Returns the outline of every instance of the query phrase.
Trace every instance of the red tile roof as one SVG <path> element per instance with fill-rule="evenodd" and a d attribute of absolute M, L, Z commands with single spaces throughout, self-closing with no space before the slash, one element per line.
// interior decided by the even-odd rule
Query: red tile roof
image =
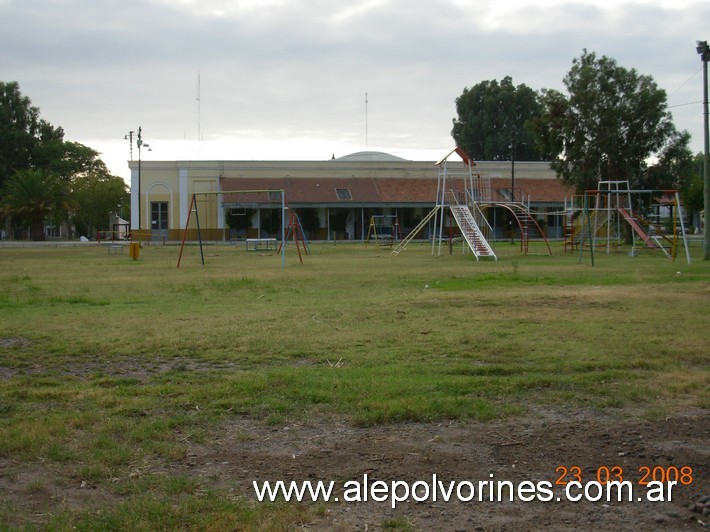
<path fill-rule="evenodd" d="M 406 178 L 281 178 L 237 178 L 221 177 L 221 190 L 225 192 L 243 190 L 284 189 L 288 204 L 388 204 L 435 204 L 438 179 Z M 516 189 L 521 189 L 531 196 L 531 202 L 563 202 L 565 198 L 573 193 L 571 188 L 565 186 L 559 179 L 518 179 L 516 183 Z M 223 198 L 224 203 L 261 203 L 268 202 L 265 194 L 227 194 Z M 500 193 L 501 189 L 510 189 L 510 179 L 491 178 L 492 201 L 508 201 L 508 198 Z M 459 180 L 452 183 L 447 183 L 447 189 L 463 190 L 463 182 Z M 348 189 L 351 199 L 339 199 L 336 189 Z"/>

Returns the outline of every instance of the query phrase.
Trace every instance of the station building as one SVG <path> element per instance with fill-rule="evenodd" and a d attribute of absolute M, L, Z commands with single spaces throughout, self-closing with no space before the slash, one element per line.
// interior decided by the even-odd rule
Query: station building
<path fill-rule="evenodd" d="M 440 168 L 435 161 L 410 161 L 386 153 L 365 151 L 330 160 L 316 161 L 131 161 L 131 228 L 134 233 L 139 229 L 143 239 L 162 240 L 180 240 L 186 227 L 193 197 L 197 203 L 202 238 L 216 241 L 246 238 L 261 238 L 281 235 L 281 193 L 283 189 L 288 208 L 298 213 L 301 225 L 309 240 L 365 240 L 374 215 L 392 220 L 390 229 L 406 236 L 435 205 Z M 473 171 L 477 178 L 486 180 L 490 187 L 492 204 L 486 215 L 495 239 L 515 237 L 515 228 L 505 209 L 496 208 L 495 203 L 523 201 L 550 238 L 562 238 L 564 220 L 558 215 L 574 192 L 559 180 L 547 162 L 477 162 Z M 463 161 L 448 161 L 450 165 L 464 167 Z M 188 240 L 195 237 L 194 231 L 189 229 Z M 430 237 L 425 230 L 421 238 Z M 453 182 L 446 186 L 461 187 Z M 262 190 L 258 193 L 237 192 Z"/>

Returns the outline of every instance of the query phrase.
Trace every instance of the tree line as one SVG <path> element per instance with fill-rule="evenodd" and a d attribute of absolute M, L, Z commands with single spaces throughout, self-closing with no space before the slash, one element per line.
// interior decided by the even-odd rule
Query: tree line
<path fill-rule="evenodd" d="M 703 154 L 693 155 L 689 148 L 690 134 L 686 131 L 677 131 L 673 123 L 665 91 L 657 86 L 653 78 L 620 66 L 613 59 L 584 50 L 580 57 L 574 59 L 571 68 L 563 80 L 566 93 L 549 89 L 534 90 L 524 84 L 515 86 L 511 77 L 481 82 L 465 90 L 456 100 L 456 113 L 451 134 L 458 145 L 476 160 L 548 161 L 560 179 L 574 187 L 579 192 L 596 188 L 599 181 L 628 181 L 632 189 L 655 190 L 679 189 L 685 208 L 691 213 L 703 210 L 703 180 L 698 168 L 702 165 Z"/>
<path fill-rule="evenodd" d="M 511 77 L 481 82 L 465 90 L 455 101 L 456 114 L 451 134 L 457 144 L 476 160 L 549 161 L 559 178 L 580 191 L 596 188 L 598 181 L 628 181 L 632 189 L 678 189 L 687 211 L 693 213 L 703 209 L 703 181 L 699 171 L 703 154 L 693 155 L 689 149 L 690 133 L 675 129 L 664 90 L 650 77 L 620 66 L 613 59 L 583 50 L 563 80 L 567 94 L 551 89 L 534 90 L 523 84 L 515 86 Z M 111 175 L 96 151 L 84 145 L 64 140 L 64 131 L 42 119 L 28 97 L 22 95 L 17 82 L 0 83 L 0 210 L 6 233 L 18 235 L 27 227 L 33 240 L 43 240 L 45 223 L 69 223 L 80 234 L 92 235 L 98 230 L 108 230 L 110 212 L 129 217 L 129 189 L 121 178 Z"/>
<path fill-rule="evenodd" d="M 96 150 L 82 144 L 65 140 L 63 128 L 54 126 L 40 117 L 40 113 L 27 96 L 22 96 L 18 82 L 0 82 L 0 217 L 4 233 L 9 237 L 21 238 L 28 236 L 33 240 L 45 240 L 45 224 L 73 226 L 76 236 L 83 235 L 90 236 L 101 230 L 109 230 L 109 218 L 112 213 L 127 216 L 130 202 L 128 188 L 122 178 L 112 175 Z"/>

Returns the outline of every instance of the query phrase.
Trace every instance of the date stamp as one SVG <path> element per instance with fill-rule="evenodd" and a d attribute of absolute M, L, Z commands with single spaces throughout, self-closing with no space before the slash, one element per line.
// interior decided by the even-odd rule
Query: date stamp
<path fill-rule="evenodd" d="M 631 482 L 643 486 L 648 486 L 650 482 L 667 484 L 671 482 L 675 485 L 688 486 L 694 482 L 693 467 L 688 465 L 677 466 L 673 465 L 665 466 L 650 466 L 644 465 L 630 471 L 618 465 L 600 465 L 595 470 L 588 468 L 584 469 L 575 465 L 570 466 L 560 465 L 555 468 L 556 477 L 555 484 L 564 486 L 572 482 L 582 483 L 592 481 L 604 484 L 611 482 Z"/>

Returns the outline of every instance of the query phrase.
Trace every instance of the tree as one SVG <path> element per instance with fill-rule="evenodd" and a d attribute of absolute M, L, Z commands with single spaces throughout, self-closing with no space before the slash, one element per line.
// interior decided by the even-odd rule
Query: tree
<path fill-rule="evenodd" d="M 18 171 L 36 167 L 42 167 L 41 161 L 42 157 L 41 152 L 48 144 L 62 143 L 64 133 L 61 128 L 56 128 L 47 122 L 39 118 L 39 111 L 37 107 L 32 106 L 30 99 L 22 95 L 17 82 L 0 83 L 0 190 L 4 182 Z"/>
<path fill-rule="evenodd" d="M 70 181 L 76 177 L 93 173 L 100 175 L 108 173 L 106 165 L 99 157 L 99 153 L 94 149 L 77 142 L 61 141 L 62 142 L 50 141 L 43 145 L 38 151 L 36 162 L 37 167 L 45 168 L 66 181 Z"/>
<path fill-rule="evenodd" d="M 646 159 L 665 150 L 676 150 L 690 138 L 677 132 L 667 109 L 666 92 L 658 88 L 652 77 L 621 67 L 612 59 L 603 56 L 599 58 L 585 49 L 582 56 L 574 60 L 571 69 L 564 79 L 569 98 L 557 91 L 543 91 L 542 99 L 545 111 L 534 123 L 541 150 L 554 156 L 552 166 L 563 180 L 575 186 L 578 192 L 596 187 L 599 180 L 629 181 L 633 188 L 647 188 L 647 180 L 651 175 L 646 172 Z"/>
<path fill-rule="evenodd" d="M 109 226 L 111 214 L 119 214 L 129 210 L 130 199 L 127 186 L 123 179 L 111 174 L 96 150 L 76 142 L 64 142 L 59 146 L 51 145 L 51 150 L 46 150 L 47 159 L 46 164 L 57 175 L 70 184 L 73 210 L 71 218 L 78 233 L 88 236 L 94 235 L 98 230 L 112 230 Z"/>
<path fill-rule="evenodd" d="M 674 132 L 668 139 L 658 156 L 658 161 L 647 169 L 642 185 L 645 189 L 660 190 L 675 189 L 681 192 L 689 186 L 695 171 L 695 167 L 692 153 L 689 147 L 690 133 L 685 132 Z"/>
<path fill-rule="evenodd" d="M 69 189 L 67 183 L 45 170 L 30 169 L 18 171 L 5 182 L 3 202 L 3 209 L 6 214 L 13 217 L 17 222 L 29 225 L 31 239 L 38 241 L 45 240 L 44 225 L 46 220 L 61 221 L 69 210 Z"/>
<path fill-rule="evenodd" d="M 704 208 L 704 184 L 703 167 L 704 155 L 702 152 L 695 155 L 691 162 L 692 169 L 680 189 L 681 200 L 688 216 L 692 221 L 695 217 L 695 214 L 701 212 Z"/>
<path fill-rule="evenodd" d="M 484 81 L 464 90 L 456 100 L 456 109 L 458 117 L 453 120 L 453 128 L 451 133 L 457 145 L 475 159 L 482 160 L 542 160 L 533 131 L 529 126 L 530 120 L 540 115 L 543 109 L 537 93 L 523 84 L 514 87 L 511 77 L 507 76 L 501 81 Z"/>
<path fill-rule="evenodd" d="M 93 234 L 94 230 L 108 228 L 110 213 L 117 213 L 129 203 L 126 186 L 122 179 L 111 175 L 96 150 L 79 143 L 65 141 L 63 128 L 53 126 L 39 117 L 39 109 L 33 106 L 29 98 L 22 95 L 17 82 L 0 83 L 0 197 L 6 214 L 12 214 L 16 222 L 29 223 L 32 228 L 32 238 L 37 239 L 44 235 L 43 229 L 44 219 L 40 219 L 42 211 L 47 216 L 52 216 L 57 223 L 66 221 L 67 207 L 71 203 L 73 207 L 73 221 L 89 234 Z"/>
<path fill-rule="evenodd" d="M 127 185 L 121 177 L 111 175 L 105 168 L 95 168 L 74 178 L 71 183 L 72 190 L 71 195 L 74 208 L 72 218 L 78 233 L 90 236 L 101 230 L 113 230 L 108 226 L 111 213 L 119 213 L 128 206 L 130 199 Z"/>

